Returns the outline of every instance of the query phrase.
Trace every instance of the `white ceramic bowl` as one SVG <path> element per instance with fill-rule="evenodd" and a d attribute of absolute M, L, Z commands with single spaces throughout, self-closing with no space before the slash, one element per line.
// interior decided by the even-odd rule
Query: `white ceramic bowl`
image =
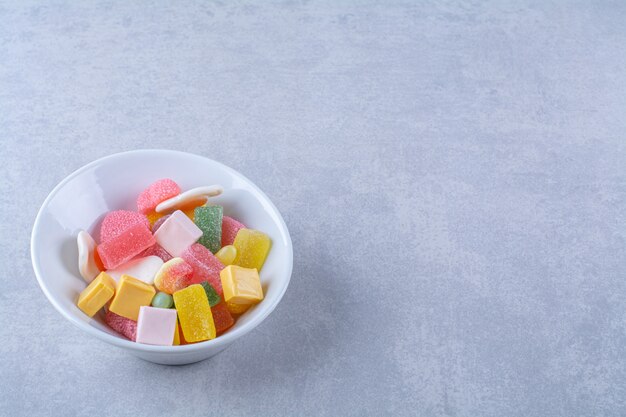
<path fill-rule="evenodd" d="M 72 173 L 53 189 L 44 202 L 36 218 L 31 237 L 31 254 L 34 270 L 41 288 L 51 303 L 64 317 L 87 333 L 143 359 L 162 364 L 188 364 L 206 359 L 218 353 L 261 323 L 274 309 L 281 299 L 289 283 L 293 262 L 292 244 L 288 230 L 278 210 L 269 199 L 256 185 L 236 171 L 222 164 L 198 155 L 168 150 L 140 150 L 116 154 L 94 161 Z M 160 178 L 172 178 L 185 190 L 202 185 L 221 184 L 225 192 L 211 201 L 223 206 L 225 214 L 240 220 L 249 227 L 263 231 L 272 238 L 272 248 L 260 274 L 265 295 L 265 299 L 240 317 L 232 328 L 214 340 L 183 346 L 154 346 L 132 342 L 120 336 L 104 324 L 102 314 L 89 318 L 75 306 L 77 298 L 86 285 L 78 272 L 76 236 L 80 229 L 88 230 L 97 240 L 100 221 L 106 212 L 118 209 L 136 210 L 136 197 L 147 185 Z"/>

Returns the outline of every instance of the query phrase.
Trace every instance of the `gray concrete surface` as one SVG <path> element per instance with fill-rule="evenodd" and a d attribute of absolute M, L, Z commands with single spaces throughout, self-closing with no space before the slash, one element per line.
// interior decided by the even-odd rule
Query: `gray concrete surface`
<path fill-rule="evenodd" d="M 314 1 L 253 2 L 132 2 L 100 1 L 0 2 L 0 283 L 0 415 L 131 416 L 253 415 L 264 416 L 626 416 L 626 139 L 626 3 L 527 1 L 480 2 Z M 282 303 L 261 327 L 212 360 L 186 367 L 164 367 L 144 362 L 80 333 L 54 310 L 38 288 L 29 259 L 29 233 L 39 205 L 54 185 L 75 169 L 99 157 L 123 150 L 155 147 L 197 152 L 228 164 L 254 180 L 276 203 L 291 230 L 296 257 L 291 285 Z"/>

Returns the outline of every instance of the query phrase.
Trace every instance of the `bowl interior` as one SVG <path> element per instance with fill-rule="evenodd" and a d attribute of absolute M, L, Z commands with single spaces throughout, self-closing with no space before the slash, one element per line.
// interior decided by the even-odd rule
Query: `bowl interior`
<path fill-rule="evenodd" d="M 263 192 L 241 174 L 215 161 L 196 155 L 180 152 L 161 150 L 143 150 L 112 155 L 90 163 L 67 177 L 50 194 L 40 209 L 32 234 L 31 248 L 33 265 L 41 288 L 51 302 L 65 317 L 84 330 L 111 343 L 133 349 L 160 351 L 197 348 L 203 345 L 228 343 L 252 329 L 270 313 L 282 297 L 290 279 L 292 264 L 292 248 L 288 231 L 279 212 Z M 91 319 L 76 307 L 77 296 L 86 286 L 78 271 L 76 237 L 79 230 L 87 230 L 99 242 L 99 227 L 102 217 L 109 211 L 123 209 L 136 211 L 136 197 L 149 184 L 160 178 L 172 178 L 185 190 L 203 185 L 222 184 L 225 192 L 211 201 L 224 207 L 224 214 L 238 219 L 248 227 L 263 231 L 272 238 L 272 248 L 260 274 L 265 299 L 240 317 L 234 326 L 217 339 L 192 345 L 169 347 L 144 345 L 128 341 L 105 325 L 101 314 Z"/>

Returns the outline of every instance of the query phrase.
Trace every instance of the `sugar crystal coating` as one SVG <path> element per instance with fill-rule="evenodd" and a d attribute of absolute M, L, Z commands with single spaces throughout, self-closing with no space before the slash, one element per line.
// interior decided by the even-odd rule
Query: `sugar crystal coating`
<path fill-rule="evenodd" d="M 228 309 L 226 303 L 222 302 L 216 305 L 211 307 L 214 322 L 217 335 L 222 333 L 229 328 L 234 324 L 234 319 Z"/>
<path fill-rule="evenodd" d="M 203 287 L 207 296 L 207 298 L 211 307 L 215 306 L 216 305 L 221 302 L 221 297 L 219 296 L 215 290 L 208 282 L 205 281 L 201 283 Z"/>
<path fill-rule="evenodd" d="M 168 252 L 159 245 L 155 243 L 155 244 L 151 246 L 141 253 L 138 257 L 157 256 L 163 260 L 165 262 L 166 262 L 173 258 Z"/>
<path fill-rule="evenodd" d="M 136 223 L 121 234 L 107 241 L 102 243 L 97 247 L 97 251 L 106 269 L 113 269 L 122 264 L 130 260 L 137 255 L 156 243 L 155 239 L 145 224 L 141 223 Z"/>
<path fill-rule="evenodd" d="M 222 296 L 222 286 L 220 276 L 220 272 L 225 266 L 206 248 L 198 243 L 195 243 L 185 250 L 181 255 L 181 256 L 186 262 L 192 266 L 194 272 L 190 283 L 198 284 L 204 281 L 208 281 L 218 294 Z"/>
<path fill-rule="evenodd" d="M 271 246 L 271 241 L 268 235 L 258 230 L 248 229 L 244 228 L 239 230 L 233 244 L 237 250 L 237 254 L 233 264 L 246 268 L 255 268 L 260 272 L 268 254 Z"/>
<path fill-rule="evenodd" d="M 231 217 L 227 216 L 223 216 L 222 223 L 222 234 L 221 241 L 222 247 L 229 245 L 232 245 L 239 230 L 246 227 L 244 224 L 238 221 Z"/>
<path fill-rule="evenodd" d="M 203 233 L 198 242 L 215 254 L 221 247 L 222 222 L 223 214 L 223 207 L 215 205 L 217 206 L 204 206 L 195 208 L 195 213 L 194 222 Z"/>
<path fill-rule="evenodd" d="M 132 341 L 136 341 L 137 322 L 127 318 L 118 315 L 114 313 L 109 310 L 108 309 L 105 315 L 105 320 L 106 324 L 114 330 Z"/>
<path fill-rule="evenodd" d="M 118 210 L 107 213 L 102 221 L 100 228 L 100 242 L 105 242 L 114 238 L 120 235 L 130 227 L 138 223 L 142 223 L 147 227 L 149 227 L 149 222 L 145 215 L 137 212 L 122 210 Z"/>
<path fill-rule="evenodd" d="M 195 284 L 174 293 L 173 296 L 181 327 L 183 331 L 184 339 L 188 342 L 196 342 L 216 338 L 216 331 L 210 306 L 204 290 L 201 285 Z"/>
<path fill-rule="evenodd" d="M 145 189 L 137 198 L 137 203 L 138 211 L 145 214 L 149 213 L 154 210 L 159 203 L 180 194 L 180 187 L 172 179 L 162 179 L 155 182 Z"/>
<path fill-rule="evenodd" d="M 186 287 L 191 284 L 191 279 L 193 275 L 193 268 L 181 258 L 174 258 L 163 264 L 157 273 L 154 280 L 154 284 L 158 290 L 168 294 L 171 294 Z"/>

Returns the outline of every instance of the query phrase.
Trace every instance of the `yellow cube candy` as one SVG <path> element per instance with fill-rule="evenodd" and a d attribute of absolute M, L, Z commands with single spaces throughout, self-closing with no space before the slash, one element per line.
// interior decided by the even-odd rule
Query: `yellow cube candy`
<path fill-rule="evenodd" d="M 115 282 L 109 275 L 102 271 L 81 293 L 78 299 L 77 306 L 86 314 L 91 317 L 103 307 L 115 294 Z"/>
<path fill-rule="evenodd" d="M 237 254 L 233 264 L 248 268 L 255 268 L 260 271 L 270 250 L 271 245 L 271 241 L 268 235 L 257 230 L 242 228 L 238 232 L 233 243 L 237 251 Z"/>
<path fill-rule="evenodd" d="M 140 307 L 143 306 L 149 306 L 156 292 L 153 286 L 142 281 L 127 275 L 122 275 L 117 286 L 117 292 L 109 308 L 109 310 L 116 314 L 132 320 L 137 321 Z"/>
<path fill-rule="evenodd" d="M 216 331 L 211 310 L 205 290 L 200 284 L 193 284 L 184 289 L 177 291 L 173 294 L 174 301 L 183 335 L 185 341 L 190 343 L 212 339 L 216 338 Z"/>
<path fill-rule="evenodd" d="M 229 265 L 220 271 L 220 275 L 225 302 L 232 304 L 241 304 L 246 305 L 258 303 L 263 299 L 263 292 L 260 281 L 259 275 L 257 269 L 245 268 L 234 265 Z"/>

